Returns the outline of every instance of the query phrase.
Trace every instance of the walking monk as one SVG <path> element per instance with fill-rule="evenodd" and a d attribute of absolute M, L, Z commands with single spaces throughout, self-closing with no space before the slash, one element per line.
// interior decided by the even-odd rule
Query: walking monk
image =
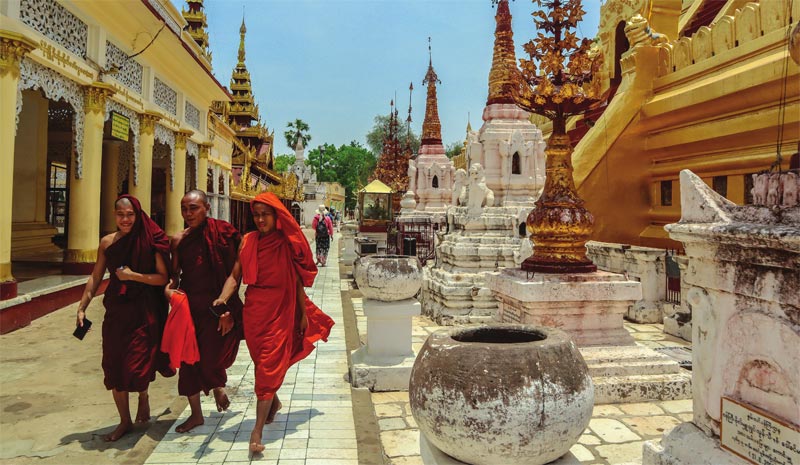
<path fill-rule="evenodd" d="M 235 360 L 242 335 L 241 311 L 243 302 L 234 294 L 227 302 L 227 307 L 212 307 L 212 303 L 221 291 L 227 277 L 234 267 L 241 236 L 230 223 L 208 217 L 210 207 L 205 192 L 194 190 L 185 194 L 181 202 L 181 212 L 188 228 L 173 237 L 172 244 L 173 253 L 172 264 L 174 280 L 170 287 L 178 287 L 186 293 L 195 329 L 200 357 L 199 362 L 192 365 L 182 364 L 179 371 L 178 391 L 180 395 L 187 396 L 192 413 L 185 422 L 176 427 L 176 432 L 186 432 L 204 423 L 200 400 L 200 391 L 207 395 L 212 390 L 218 411 L 226 410 L 230 404 L 225 389 L 227 378 L 226 370 Z M 167 290 L 170 299 L 172 290 Z"/>
<path fill-rule="evenodd" d="M 163 368 L 162 375 L 175 375 L 166 368 L 166 359 L 159 356 L 159 347 L 167 310 L 167 304 L 162 290 L 168 279 L 169 242 L 165 233 L 142 210 L 139 202 L 134 196 L 124 195 L 115 202 L 115 215 L 118 231 L 107 235 L 101 239 L 94 268 L 78 306 L 76 325 L 83 327 L 85 311 L 103 279 L 104 271 L 108 270 L 111 278 L 102 301 L 106 310 L 102 330 L 102 363 L 105 387 L 112 392 L 121 421 L 114 431 L 103 437 L 107 441 L 117 441 L 133 427 L 129 407 L 129 392 L 139 392 L 136 423 L 144 423 L 150 419 L 148 384 L 155 379 L 155 370 Z"/>
<path fill-rule="evenodd" d="M 261 442 L 263 426 L 271 422 L 282 405 L 277 394 L 289 367 L 310 354 L 316 341 L 327 339 L 334 322 L 307 298 L 304 289 L 313 285 L 317 270 L 308 242 L 294 218 L 278 198 L 272 192 L 258 195 L 251 203 L 251 209 L 258 231 L 249 233 L 243 239 L 239 257 L 215 305 L 227 303 L 235 296 L 240 276 L 247 285 L 243 315 L 245 339 L 252 359 L 255 363 L 255 390 L 257 397 L 256 423 L 250 437 L 250 452 L 262 452 L 265 447 Z"/>

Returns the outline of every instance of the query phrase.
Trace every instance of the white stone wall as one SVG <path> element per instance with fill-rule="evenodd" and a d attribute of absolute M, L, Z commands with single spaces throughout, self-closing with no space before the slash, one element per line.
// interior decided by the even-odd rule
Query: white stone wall
<path fill-rule="evenodd" d="M 627 313 L 626 318 L 637 323 L 663 323 L 663 307 L 668 304 L 665 302 L 666 288 L 665 250 L 661 249 L 592 241 L 587 243 L 587 255 L 599 269 L 611 272 L 625 274 L 631 279 L 641 282 L 643 297 L 632 306 Z"/>

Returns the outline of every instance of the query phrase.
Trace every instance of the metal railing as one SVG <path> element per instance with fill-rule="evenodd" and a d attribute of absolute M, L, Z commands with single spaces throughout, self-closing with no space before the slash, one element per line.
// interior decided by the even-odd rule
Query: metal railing
<path fill-rule="evenodd" d="M 676 252 L 675 250 L 667 249 L 665 252 L 666 289 L 665 302 L 676 304 L 681 304 L 681 273 L 677 261 L 675 260 Z"/>

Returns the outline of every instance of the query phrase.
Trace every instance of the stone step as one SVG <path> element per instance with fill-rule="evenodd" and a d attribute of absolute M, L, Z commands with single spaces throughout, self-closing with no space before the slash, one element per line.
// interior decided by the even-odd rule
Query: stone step
<path fill-rule="evenodd" d="M 654 375 L 680 373 L 683 369 L 672 360 L 660 360 L 656 361 L 641 361 L 629 362 L 587 363 L 591 377 L 604 377 L 638 375 Z"/>
<path fill-rule="evenodd" d="M 691 374 L 687 371 L 677 373 L 649 375 L 609 376 L 593 377 L 595 388 L 595 404 L 626 403 L 688 399 L 692 398 Z"/>
<path fill-rule="evenodd" d="M 604 346 L 584 347 L 580 348 L 581 353 L 587 364 L 616 363 L 649 362 L 672 361 L 671 358 L 654 350 L 647 347 L 636 345 L 629 345 L 627 346 Z"/>

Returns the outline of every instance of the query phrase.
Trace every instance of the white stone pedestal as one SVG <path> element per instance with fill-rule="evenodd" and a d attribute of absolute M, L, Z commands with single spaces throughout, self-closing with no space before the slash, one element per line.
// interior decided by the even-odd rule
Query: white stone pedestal
<path fill-rule="evenodd" d="M 420 433 L 420 454 L 424 465 L 468 465 L 449 456 L 443 452 L 425 438 L 424 434 Z M 560 458 L 547 465 L 580 465 L 581 462 L 570 452 Z"/>
<path fill-rule="evenodd" d="M 487 275 L 487 284 L 499 301 L 498 320 L 505 323 L 521 323 L 560 328 L 568 333 L 579 347 L 595 386 L 595 404 L 657 401 L 691 398 L 691 375 L 674 360 L 649 348 L 638 346 L 623 325 L 623 318 L 631 305 L 642 297 L 641 284 L 619 274 L 600 271 L 582 274 L 530 274 L 518 269 L 508 269 Z"/>
<path fill-rule="evenodd" d="M 519 269 L 508 269 L 487 275 L 487 284 L 499 301 L 498 320 L 505 323 L 519 323 L 555 327 L 566 331 L 579 346 L 605 346 L 634 345 L 633 339 L 623 326 L 623 317 L 631 305 L 642 297 L 641 283 L 626 279 L 623 275 L 601 271 L 581 274 L 531 274 Z"/>
<path fill-rule="evenodd" d="M 347 223 L 342 228 L 342 236 L 343 250 L 340 259 L 343 264 L 351 267 L 357 257 L 355 250 L 355 238 L 357 233 L 358 225 L 351 223 Z"/>
<path fill-rule="evenodd" d="M 407 390 L 411 371 L 415 358 L 412 346 L 412 317 L 420 314 L 420 304 L 415 298 L 391 302 L 384 302 L 364 298 L 364 314 L 367 318 L 367 345 L 351 352 L 351 384 L 355 387 L 366 387 L 373 391 L 390 391 Z"/>

